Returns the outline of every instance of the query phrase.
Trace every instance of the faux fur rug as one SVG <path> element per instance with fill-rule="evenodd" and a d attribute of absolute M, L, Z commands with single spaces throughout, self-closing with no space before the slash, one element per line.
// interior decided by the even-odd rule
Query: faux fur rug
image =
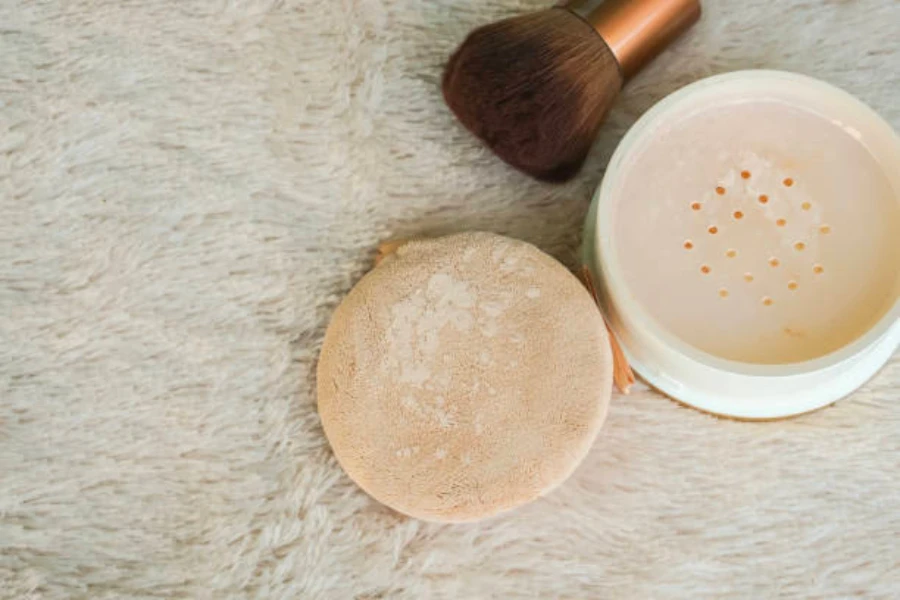
<path fill-rule="evenodd" d="M 583 175 L 561 188 L 538 184 L 500 164 L 450 117 L 438 91 L 442 63 L 468 30 L 487 21 L 548 5 L 538 0 L 4 0 L 0 5 L 0 598 L 606 598 L 889 598 L 900 592 L 900 358 L 852 398 L 814 414 L 783 422 L 752 424 L 719 420 L 680 406 L 642 387 L 630 397 L 616 396 L 601 439 L 571 480 L 545 499 L 486 523 L 461 526 L 430 525 L 399 516 L 368 498 L 340 471 L 323 437 L 315 407 L 313 370 L 325 325 L 336 304 L 370 264 L 376 243 L 386 238 L 472 229 L 494 230 L 533 242 L 573 267 L 589 196 L 622 132 L 651 104 L 678 87 L 712 73 L 756 66 L 792 70 L 823 78 L 854 93 L 900 127 L 900 2 L 880 0 L 705 0 L 705 16 L 694 31 L 634 81 L 615 108 Z"/>

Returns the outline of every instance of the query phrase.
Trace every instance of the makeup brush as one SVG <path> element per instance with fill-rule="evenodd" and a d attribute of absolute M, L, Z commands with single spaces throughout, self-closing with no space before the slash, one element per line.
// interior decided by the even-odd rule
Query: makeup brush
<path fill-rule="evenodd" d="M 560 6 L 490 24 L 471 32 L 450 59 L 443 77 L 443 98 L 460 122 L 509 164 L 543 181 L 564 181 L 575 175 L 583 164 L 602 121 L 624 83 L 700 17 L 700 0 L 571 0 Z"/>

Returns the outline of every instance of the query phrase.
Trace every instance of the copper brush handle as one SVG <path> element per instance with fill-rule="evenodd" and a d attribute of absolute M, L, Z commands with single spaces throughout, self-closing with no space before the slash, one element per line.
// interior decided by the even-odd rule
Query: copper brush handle
<path fill-rule="evenodd" d="M 630 78 L 700 18 L 701 8 L 698 0 L 569 0 L 559 5 L 585 21 L 595 29 L 606 43 L 617 60 L 624 78 Z"/>

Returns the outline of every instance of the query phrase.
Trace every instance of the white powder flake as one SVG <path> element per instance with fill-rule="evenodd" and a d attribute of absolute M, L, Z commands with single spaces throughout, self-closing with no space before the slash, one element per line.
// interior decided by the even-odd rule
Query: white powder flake
<path fill-rule="evenodd" d="M 440 347 L 440 336 L 443 329 L 449 326 L 461 331 L 471 329 L 475 321 L 473 310 L 476 300 L 475 294 L 471 292 L 467 283 L 456 280 L 447 273 L 437 273 L 430 278 L 424 294 L 420 291 L 397 303 L 392 309 L 392 323 L 388 335 L 391 360 L 395 368 L 399 371 L 398 382 L 424 388 L 432 377 L 436 355 Z M 444 377 L 449 384 L 449 374 Z"/>
<path fill-rule="evenodd" d="M 512 256 L 508 256 L 503 259 L 500 268 L 501 272 L 510 273 L 516 271 L 516 266 L 518 263 L 518 259 Z"/>
<path fill-rule="evenodd" d="M 445 399 L 441 397 L 436 398 L 433 406 L 426 402 L 420 401 L 412 396 L 406 395 L 401 400 L 401 404 L 409 413 L 414 418 L 424 420 L 435 424 L 442 429 L 449 429 L 455 427 L 457 422 L 455 414 L 451 411 L 444 409 Z"/>
<path fill-rule="evenodd" d="M 510 306 L 511 302 L 511 297 L 504 297 L 497 301 L 489 301 L 479 302 L 478 307 L 478 325 L 484 337 L 493 338 L 500 332 L 500 325 L 499 321 Z"/>
<path fill-rule="evenodd" d="M 479 304 L 479 309 L 486 317 L 495 318 L 503 314 L 507 307 L 503 303 L 486 301 Z"/>
<path fill-rule="evenodd" d="M 494 245 L 491 255 L 492 260 L 495 264 L 500 263 L 510 248 L 510 244 L 504 241 L 498 241 Z"/>
<path fill-rule="evenodd" d="M 395 454 L 399 458 L 409 458 L 418 453 L 420 447 L 416 446 L 417 447 L 408 447 L 397 450 Z"/>
<path fill-rule="evenodd" d="M 452 414 L 440 409 L 435 409 L 432 414 L 433 414 L 438 424 L 441 429 L 450 429 L 456 425 L 456 421 Z"/>
<path fill-rule="evenodd" d="M 495 320 L 489 320 L 482 326 L 481 331 L 484 336 L 489 338 L 493 338 L 498 334 L 499 330 L 499 326 Z"/>
<path fill-rule="evenodd" d="M 449 369 L 441 369 L 435 377 L 435 381 L 437 385 L 438 389 L 443 390 L 449 389 L 452 379 L 452 375 Z"/>

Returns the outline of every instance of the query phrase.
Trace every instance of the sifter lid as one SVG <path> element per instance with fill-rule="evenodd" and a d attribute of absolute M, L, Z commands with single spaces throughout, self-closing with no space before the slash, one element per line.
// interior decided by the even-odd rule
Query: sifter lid
<path fill-rule="evenodd" d="M 832 403 L 857 389 L 888 361 L 900 342 L 900 173 L 900 137 L 870 109 L 838 88 L 804 76 L 768 71 L 746 71 L 713 77 L 685 87 L 657 104 L 633 126 L 615 152 L 593 201 L 585 228 L 584 259 L 596 283 L 601 307 L 633 367 L 647 382 L 678 401 L 715 414 L 744 419 L 774 419 L 804 413 Z"/>

